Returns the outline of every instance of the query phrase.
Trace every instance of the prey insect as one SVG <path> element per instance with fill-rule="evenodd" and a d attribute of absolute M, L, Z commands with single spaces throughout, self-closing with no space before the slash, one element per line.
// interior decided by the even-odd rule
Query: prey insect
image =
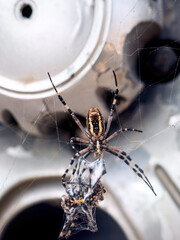
<path fill-rule="evenodd" d="M 131 158 L 127 153 L 123 151 L 108 144 L 110 140 L 117 136 L 119 134 L 130 131 L 135 132 L 141 132 L 143 131 L 132 128 L 122 128 L 115 132 L 109 136 L 108 135 L 110 129 L 117 100 L 117 97 L 119 92 L 116 75 L 114 71 L 113 72 L 116 88 L 114 93 L 114 97 L 110 111 L 109 117 L 108 118 L 106 128 L 105 126 L 105 122 L 101 113 L 98 108 L 93 108 L 89 109 L 86 121 L 87 131 L 83 126 L 75 114 L 66 103 L 56 88 L 53 82 L 49 73 L 48 75 L 53 87 L 56 92 L 59 99 L 69 113 L 72 117 L 83 133 L 87 136 L 88 140 L 76 137 L 71 137 L 71 143 L 82 143 L 88 146 L 83 149 L 78 153 L 75 154 L 71 161 L 62 178 L 62 182 L 65 187 L 66 181 L 65 179 L 67 174 L 73 165 L 76 158 L 79 157 L 79 154 L 85 156 L 90 153 L 94 153 L 94 159 L 103 158 L 103 152 L 106 151 L 116 156 L 120 159 L 132 169 L 137 175 L 137 176 L 141 178 L 153 192 L 156 196 L 156 194 L 150 182 L 146 176 L 144 172 Z M 72 173 L 72 177 L 76 170 L 76 165 Z"/>
<path fill-rule="evenodd" d="M 59 239 L 68 238 L 69 238 L 69 236 L 82 230 L 90 230 L 91 232 L 95 232 L 98 230 L 96 222 L 96 218 L 95 215 L 96 209 L 100 201 L 103 201 L 104 197 L 104 193 L 106 192 L 101 182 L 98 182 L 95 186 L 92 193 L 90 194 L 88 198 L 84 199 L 79 197 L 79 195 L 77 200 L 75 200 L 69 195 L 63 195 L 61 199 L 61 206 L 64 211 L 66 215 L 66 217 L 64 225 L 62 230 L 59 236 Z M 82 192 L 88 191 L 89 186 L 88 185 L 84 185 L 78 184 L 79 187 L 81 187 L 81 197 L 84 193 Z M 76 195 L 73 196 L 77 196 L 77 193 Z"/>
<path fill-rule="evenodd" d="M 70 181 L 66 183 L 66 195 L 61 196 L 61 206 L 64 211 L 66 216 L 63 228 L 59 236 L 59 239 L 67 238 L 71 235 L 79 231 L 84 230 L 89 230 L 95 232 L 98 230 L 96 222 L 96 208 L 101 200 L 103 202 L 105 190 L 103 186 L 100 181 L 100 176 L 106 173 L 104 161 L 105 160 L 100 158 L 93 162 L 89 162 L 82 156 L 78 157 L 77 167 L 75 173 L 73 177 Z M 92 179 L 90 179 L 90 172 L 92 172 Z"/>

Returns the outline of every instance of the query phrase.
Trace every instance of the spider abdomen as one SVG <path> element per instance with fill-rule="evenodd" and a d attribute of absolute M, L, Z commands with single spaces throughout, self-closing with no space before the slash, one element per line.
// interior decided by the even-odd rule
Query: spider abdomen
<path fill-rule="evenodd" d="M 100 111 L 98 111 L 100 110 L 96 108 L 92 108 L 90 109 L 89 109 L 87 117 L 87 128 L 89 132 L 93 137 L 98 138 L 103 134 L 105 130 L 105 126 L 103 117 Z"/>

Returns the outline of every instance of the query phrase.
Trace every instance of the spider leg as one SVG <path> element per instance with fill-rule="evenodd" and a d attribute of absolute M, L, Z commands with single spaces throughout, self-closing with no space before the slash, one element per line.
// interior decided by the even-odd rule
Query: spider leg
<path fill-rule="evenodd" d="M 78 162 L 75 166 L 72 173 L 70 180 L 72 180 L 76 171 L 77 171 L 77 175 L 79 176 L 79 181 L 81 184 L 81 178 L 84 173 L 88 168 L 89 171 L 89 185 L 90 189 L 92 187 L 91 184 L 92 177 L 96 170 L 93 168 L 88 167 L 88 166 L 83 168 L 80 174 L 79 174 L 81 166 L 82 161 L 77 160 L 79 161 Z M 104 170 L 96 181 L 97 182 L 93 185 L 95 186 L 100 180 L 106 172 L 105 167 L 105 163 L 104 165 Z M 80 155 L 78 156 L 83 156 L 84 160 L 91 152 L 91 150 L 90 150 L 85 153 L 83 153 L 84 155 L 81 154 L 81 152 L 77 152 L 79 151 L 76 152 Z M 74 145 L 73 147 L 72 145 L 73 149 L 75 149 Z"/>
<path fill-rule="evenodd" d="M 76 151 L 79 155 L 79 158 L 81 155 L 84 159 L 88 157 L 91 152 L 92 151 L 88 151 L 86 152 L 81 154 L 81 150 L 80 152 L 77 150 L 76 149 L 74 145 L 72 145 L 72 147 L 75 151 L 76 150 Z M 73 174 L 74 172 L 75 173 L 77 169 L 77 175 L 79 175 L 80 167 L 82 162 L 81 160 L 80 164 L 77 163 L 74 168 L 73 170 Z M 82 175 L 83 174 L 80 174 L 80 178 Z M 73 179 L 74 174 L 72 176 Z M 83 148 L 82 152 L 84 150 Z M 78 170 L 77 168 L 78 165 Z M 85 169 L 86 171 L 86 168 Z M 83 172 L 84 174 L 84 171 Z"/>
<path fill-rule="evenodd" d="M 75 155 L 79 157 L 82 155 L 86 155 L 82 157 L 85 157 L 83 158 L 87 157 L 88 154 L 89 156 L 90 151 L 91 151 L 89 147 L 88 147 L 84 149 L 79 152 L 78 151 Z M 77 162 L 73 170 L 71 175 L 70 180 L 72 180 L 77 169 L 77 167 L 78 163 Z"/>
<path fill-rule="evenodd" d="M 84 167 L 80 175 L 78 176 L 81 178 L 83 174 L 88 168 L 86 167 Z M 83 156 L 84 159 L 88 157 L 90 155 L 91 151 L 90 151 L 85 154 Z M 80 168 L 79 167 L 77 174 L 79 174 L 79 172 Z"/>
<path fill-rule="evenodd" d="M 108 119 L 105 133 L 105 137 L 106 137 L 109 131 L 113 117 L 114 109 L 115 111 L 115 106 L 117 101 L 117 97 L 119 92 L 117 81 L 116 75 L 114 71 L 113 70 L 114 80 L 115 78 L 116 89 L 114 93 L 114 97 L 110 112 Z"/>
<path fill-rule="evenodd" d="M 149 180 L 146 176 L 144 172 L 131 158 L 126 152 L 122 152 L 122 156 L 123 154 L 131 164 L 132 162 L 132 166 L 133 165 L 137 168 L 140 173 L 137 173 L 138 176 L 142 178 L 142 174 L 143 175 L 148 184 L 148 185 L 151 189 L 155 195 L 156 195 L 156 194 Z M 133 171 L 135 171 L 134 168 Z"/>
<path fill-rule="evenodd" d="M 89 152 L 90 151 L 89 147 L 87 148 L 86 148 L 80 151 L 81 152 L 76 152 L 74 156 L 72 158 L 68 167 L 65 171 L 65 172 L 62 177 L 62 183 L 64 187 L 66 187 L 66 183 L 67 183 L 65 179 L 67 174 L 71 168 L 74 163 L 75 159 L 81 155 L 82 155 Z M 77 164 L 76 164 L 71 175 L 70 179 L 72 179 L 75 173 L 77 166 Z"/>
<path fill-rule="evenodd" d="M 66 183 L 67 183 L 65 179 L 67 174 L 71 168 L 75 160 L 78 156 L 77 152 L 71 159 L 70 163 L 68 167 L 65 171 L 63 175 L 62 176 L 61 181 L 62 179 L 62 184 L 64 187 L 65 189 L 66 187 Z"/>
<path fill-rule="evenodd" d="M 70 139 L 70 143 L 73 144 L 74 142 L 81 143 L 89 144 L 89 141 L 78 137 L 73 137 Z"/>
<path fill-rule="evenodd" d="M 54 84 L 49 73 L 49 72 L 47 73 L 50 80 L 54 89 L 55 90 L 58 97 L 61 102 L 67 110 L 72 117 L 73 119 L 79 127 L 84 134 L 89 137 L 89 134 L 88 134 L 83 126 L 80 121 L 72 110 L 71 110 L 62 97 L 59 93 Z"/>
<path fill-rule="evenodd" d="M 108 142 L 119 134 L 123 132 L 131 131 L 135 132 L 139 132 L 142 133 L 143 131 L 132 128 L 123 128 L 119 129 L 119 130 L 115 132 L 106 139 L 106 142 Z"/>
<path fill-rule="evenodd" d="M 81 178 L 84 173 L 88 168 L 89 167 L 84 167 L 79 175 L 80 168 L 78 169 L 77 173 L 79 176 L 80 181 L 81 179 Z M 87 155 L 88 157 L 91 152 L 92 151 L 90 151 L 88 152 L 85 154 L 84 154 L 83 158 L 87 158 Z"/>
<path fill-rule="evenodd" d="M 81 163 L 82 165 L 82 160 L 80 161 L 79 159 L 78 162 L 75 166 L 73 170 L 74 173 L 75 173 L 77 169 L 77 174 L 79 177 L 78 176 L 79 180 L 80 184 L 81 182 L 81 178 L 83 174 L 87 169 L 87 167 L 84 167 L 81 172 L 80 174 Z M 87 152 L 83 155 L 82 156 L 79 152 L 80 157 L 81 155 L 83 159 L 87 158 L 87 156 L 92 152 L 89 151 Z M 74 176 L 74 175 L 73 173 L 72 179 Z"/>
<path fill-rule="evenodd" d="M 72 148 L 76 150 L 75 146 L 74 145 L 74 144 L 78 144 L 82 143 L 84 145 L 89 145 L 89 141 L 78 137 L 73 137 L 70 139 L 70 143 L 72 147 Z"/>
<path fill-rule="evenodd" d="M 128 154 L 123 151 L 120 150 L 114 147 L 107 145 L 109 146 L 106 146 L 105 150 L 111 153 L 116 156 L 117 156 L 127 164 L 137 175 L 138 176 L 145 182 L 155 195 L 156 195 L 156 194 L 150 182 L 146 176 L 143 170 L 132 160 Z M 129 164 L 131 163 L 132 165 Z"/>

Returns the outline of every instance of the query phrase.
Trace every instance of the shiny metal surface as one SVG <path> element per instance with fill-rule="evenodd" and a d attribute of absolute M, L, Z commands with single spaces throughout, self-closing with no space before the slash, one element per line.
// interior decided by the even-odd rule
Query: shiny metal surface
<path fill-rule="evenodd" d="M 94 106 L 99 107 L 106 118 L 108 114 L 107 101 L 107 95 L 114 87 L 113 83 L 112 70 L 116 68 L 120 89 L 120 97 L 121 103 L 118 108 L 118 112 L 121 112 L 129 106 L 143 87 L 143 83 L 138 80 L 136 68 L 138 52 L 138 49 L 144 47 L 146 43 L 159 35 L 163 22 L 162 2 L 149 0 L 131 0 L 121 1 L 120 5 L 118 1 L 102 0 L 83 0 L 72 1 L 54 0 L 50 1 L 40 0 L 12 0 L 8 1 L 2 0 L 0 4 L 1 11 L 0 16 L 1 20 L 0 27 L 0 121 L 10 125 L 12 117 L 16 122 L 18 127 L 29 133 L 36 135 L 45 135 L 49 130 L 38 128 L 39 124 L 34 124 L 39 118 L 43 122 L 48 117 L 46 113 L 48 108 L 51 113 L 59 113 L 59 119 L 63 118 L 63 113 L 64 109 L 57 105 L 57 98 L 54 98 L 55 93 L 52 89 L 47 76 L 47 71 L 51 73 L 54 82 L 64 97 L 75 112 L 84 117 L 86 116 L 87 108 Z"/>
<path fill-rule="evenodd" d="M 106 119 L 109 111 L 106 105 L 111 101 L 104 101 L 102 90 L 110 90 L 114 89 L 111 70 L 116 69 L 119 81 L 120 95 L 125 100 L 117 107 L 118 113 L 126 108 L 134 99 L 138 95 L 137 101 L 123 114 L 117 115 L 111 129 L 111 133 L 121 127 L 132 127 L 143 130 L 143 134 L 123 134 L 112 141 L 111 144 L 128 152 L 136 163 L 143 168 L 157 193 L 156 198 L 145 184 L 122 162 L 108 153 L 103 156 L 106 162 L 107 173 L 102 180 L 107 190 L 104 201 L 100 204 L 100 209 L 109 214 L 112 218 L 123 231 L 126 239 L 133 240 L 180 240 L 179 226 L 180 218 L 180 173 L 179 169 L 180 147 L 180 76 L 164 84 L 153 84 L 146 87 L 140 96 L 139 93 L 145 85 L 137 80 L 135 68 L 135 61 L 138 54 L 137 47 L 143 47 L 146 41 L 159 34 L 160 28 L 163 24 L 163 12 L 161 8 L 166 3 L 166 12 L 165 27 L 162 34 L 166 39 L 168 37 L 178 42 L 179 36 L 177 30 L 174 26 L 178 26 L 178 3 L 173 5 L 171 1 L 147 1 L 143 0 L 135 1 L 125 0 L 119 5 L 114 1 L 98 1 L 104 9 L 98 7 L 94 1 L 87 1 L 87 17 L 93 21 L 95 14 L 101 12 L 103 27 L 102 32 L 106 35 L 100 34 L 101 40 L 97 41 L 95 50 L 80 71 L 70 78 L 72 71 L 68 68 L 63 70 L 65 74 L 62 79 L 58 77 L 63 73 L 58 70 L 59 65 L 54 68 L 53 53 L 49 56 L 53 63 L 48 63 L 48 71 L 52 72 L 55 83 L 62 92 L 64 97 L 75 112 L 81 116 L 85 116 L 88 110 L 93 104 L 101 109 Z M 1 96 L 0 107 L 0 118 L 6 125 L 0 125 L 0 239 L 2 240 L 8 227 L 23 211 L 41 203 L 47 203 L 58 208 L 60 204 L 59 200 L 63 191 L 60 179 L 73 154 L 68 141 L 63 134 L 59 134 L 58 127 L 58 118 L 64 117 L 66 125 L 71 126 L 69 121 L 49 84 L 44 72 L 45 65 L 38 63 L 40 68 L 36 68 L 34 62 L 28 59 L 35 74 L 39 74 L 35 81 L 30 83 L 25 77 L 21 83 L 18 74 L 26 74 L 27 67 L 22 72 L 17 69 L 17 79 L 10 79 L 10 72 L 8 68 L 6 73 L 1 67 L 0 92 Z M 1 1 L 1 7 L 10 6 L 6 9 L 13 9 L 13 15 L 21 26 L 31 24 L 28 19 L 22 19 L 18 12 L 21 7 L 21 2 L 9 1 Z M 48 115 L 55 124 L 55 134 L 50 137 L 34 137 L 30 134 L 39 135 L 46 133 L 49 123 Z M 33 12 L 30 19 L 35 22 L 39 15 L 38 5 L 43 2 L 26 0 L 25 4 L 32 4 Z M 107 235 L 103 225 L 107 220 L 106 216 L 101 219 L 102 227 L 96 235 L 98 239 L 105 239 Z M 86 44 L 88 34 L 92 29 L 90 20 L 88 29 L 84 29 L 84 44 Z M 73 57 L 68 59 L 68 64 L 73 64 L 76 57 L 76 52 Z M 52 49 L 50 48 L 43 59 L 44 63 Z M 77 57 L 81 55 L 81 46 L 77 50 Z M 59 56 L 59 45 L 49 47 L 55 47 Z M 5 50 L 0 45 L 1 51 L 5 54 Z M 141 33 L 137 34 L 137 30 L 141 30 Z M 19 129 L 26 130 L 27 134 Z M 17 59 L 16 56 L 9 60 Z M 4 34 L 0 34 L 1 39 Z M 12 72 L 14 77 L 16 72 Z M 33 90 L 39 89 L 39 92 Z"/>

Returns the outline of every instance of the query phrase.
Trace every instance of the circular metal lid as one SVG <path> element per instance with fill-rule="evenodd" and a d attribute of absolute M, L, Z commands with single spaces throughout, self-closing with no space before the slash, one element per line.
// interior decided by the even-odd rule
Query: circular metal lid
<path fill-rule="evenodd" d="M 1 1 L 0 6 L 5 10 L 0 12 L 0 17 L 1 21 L 0 26 L 0 64 L 1 66 L 0 71 L 1 79 L 0 84 L 2 88 L 12 92 L 27 93 L 32 93 L 45 91 L 51 87 L 49 81 L 45 81 L 47 78 L 47 71 L 51 72 L 52 75 L 56 75 L 54 79 L 55 84 L 61 84 L 73 76 L 86 65 L 89 60 L 94 55 L 93 62 L 97 59 L 103 47 L 104 43 L 100 38 L 104 32 L 104 26 L 105 2 L 101 0 L 97 1 L 89 0 L 71 0 L 67 1 L 61 0 L 43 1 L 21 0 L 12 0 L 10 1 Z M 98 50 L 98 45 L 100 49 Z"/>

